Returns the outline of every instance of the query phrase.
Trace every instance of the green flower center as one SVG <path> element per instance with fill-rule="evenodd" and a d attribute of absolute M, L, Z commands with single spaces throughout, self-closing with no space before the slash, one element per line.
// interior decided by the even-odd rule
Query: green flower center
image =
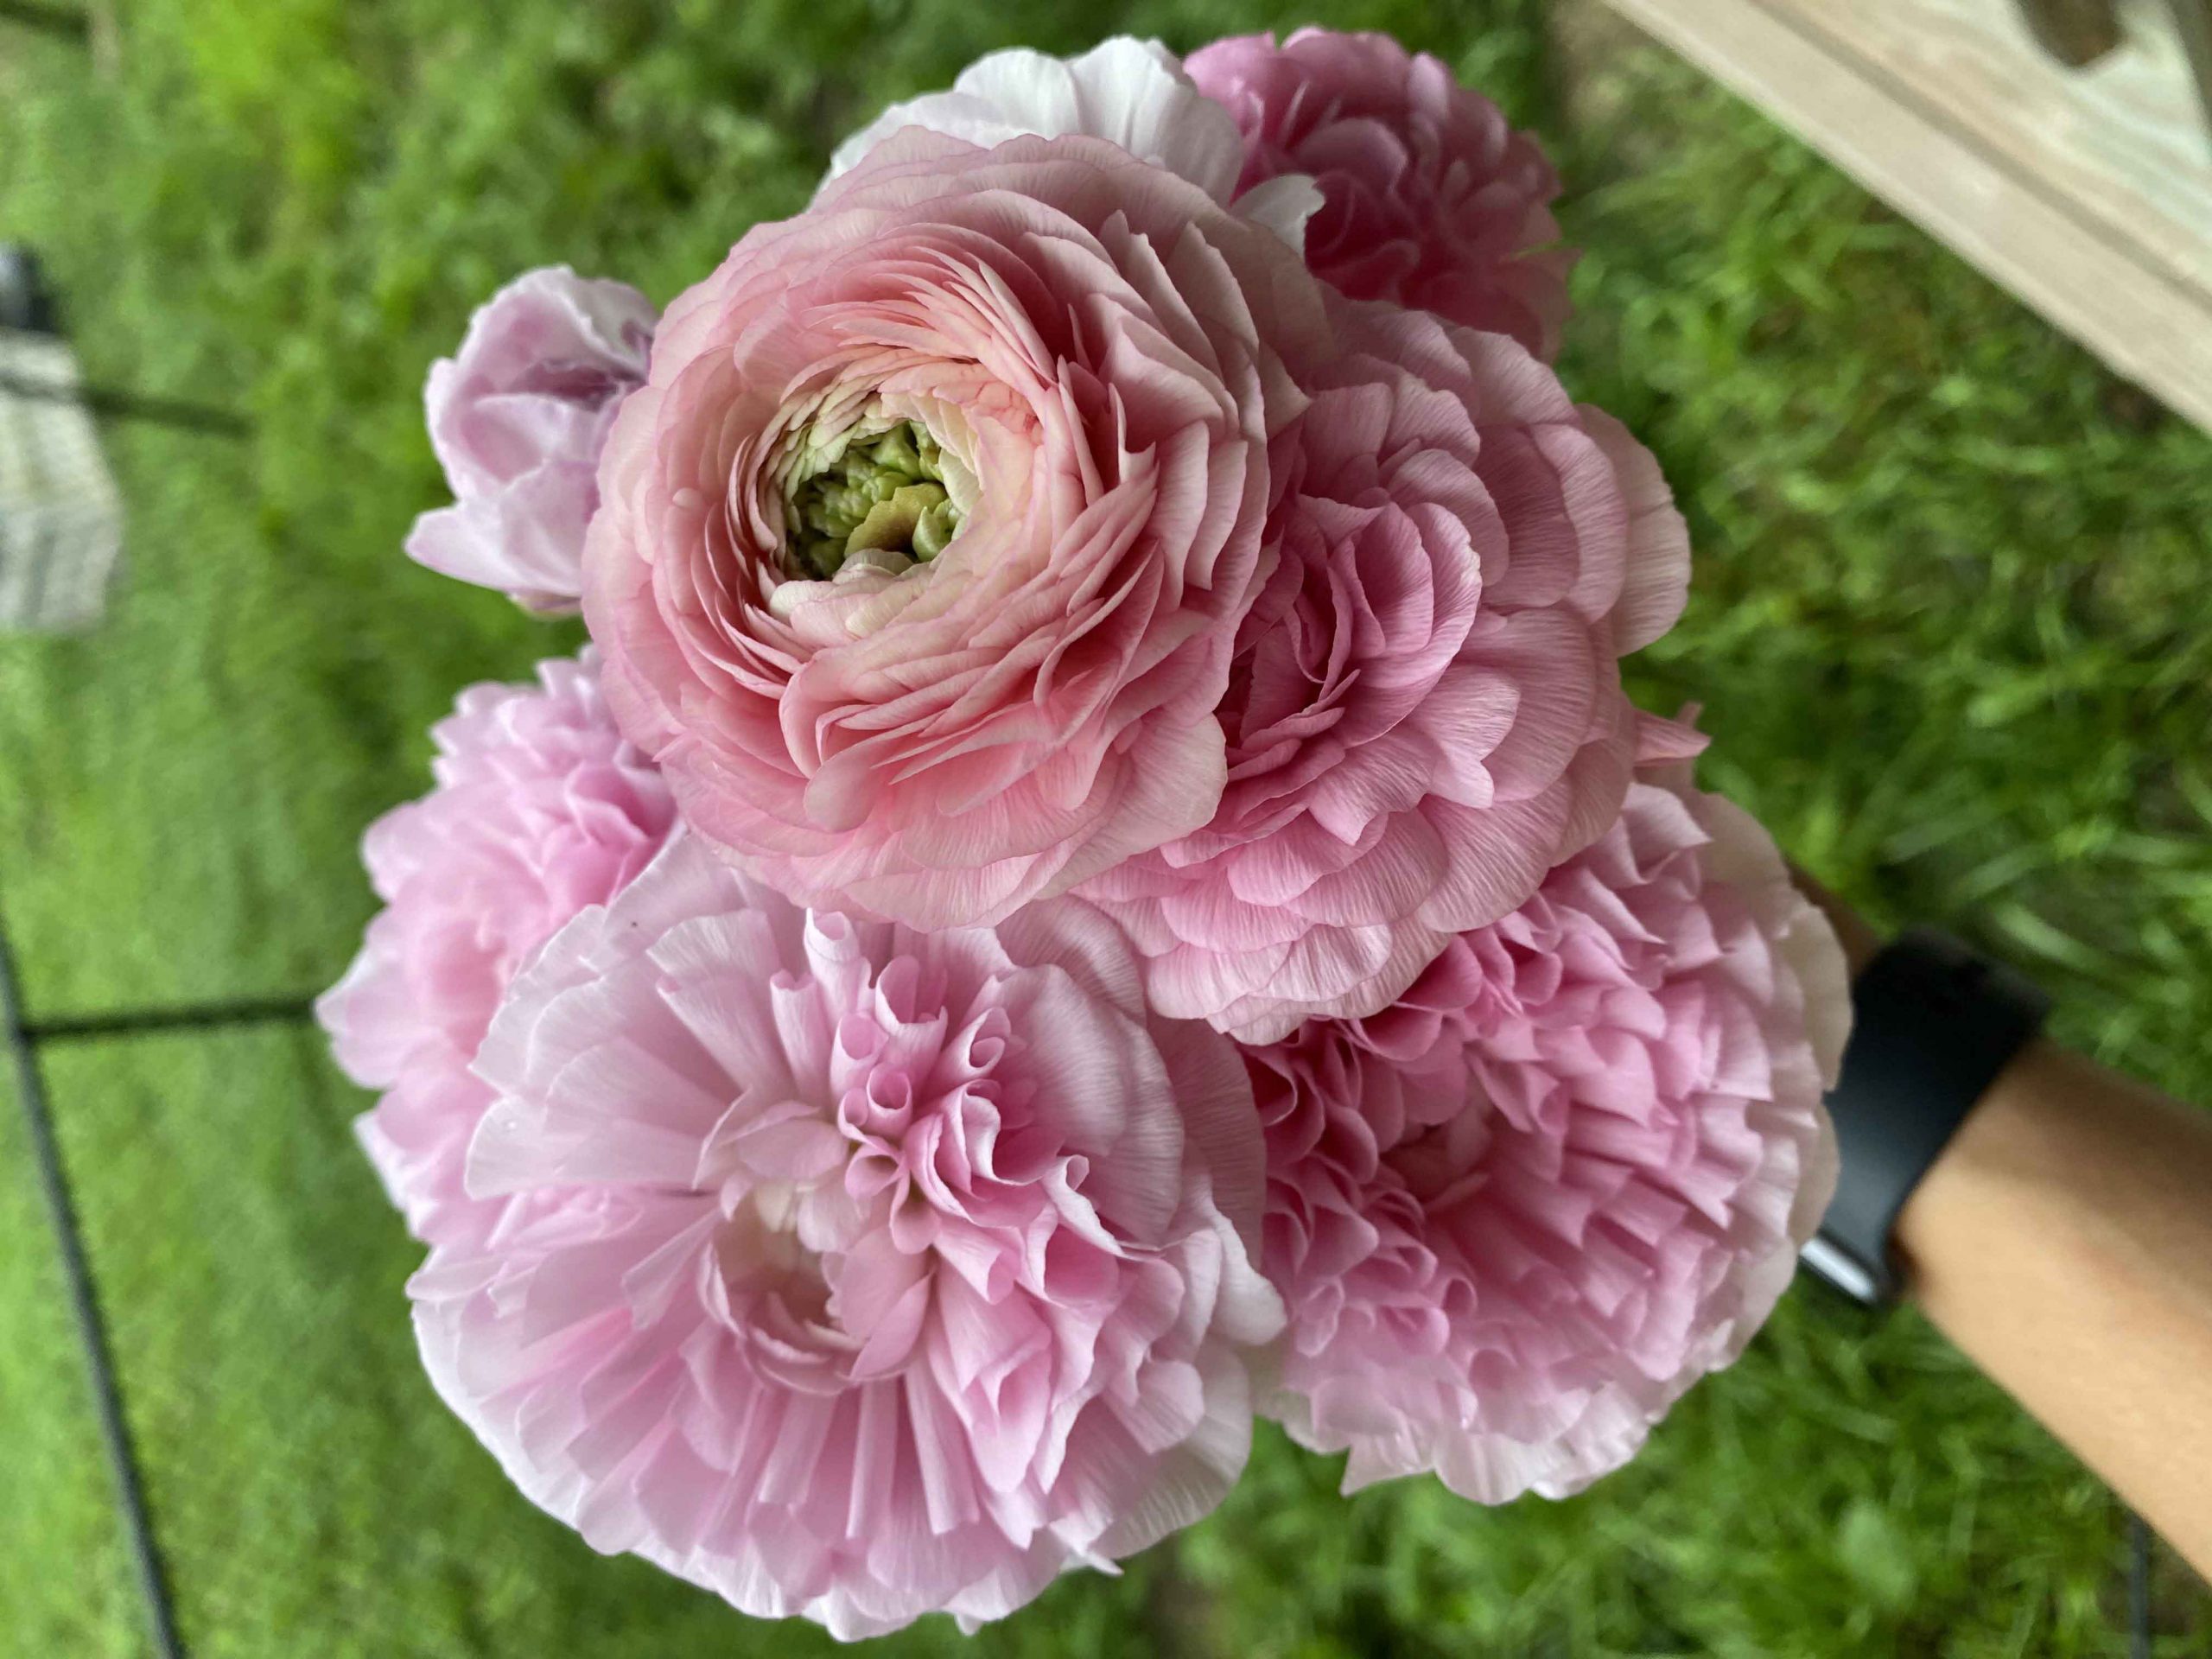
<path fill-rule="evenodd" d="M 926 562 L 940 552 L 960 525 L 961 515 L 944 490 L 939 445 L 927 430 L 912 421 L 903 421 L 878 434 L 857 436 L 801 461 L 786 484 L 787 569 L 795 578 L 829 579 L 853 556 L 871 550 L 895 553 L 914 563 Z"/>

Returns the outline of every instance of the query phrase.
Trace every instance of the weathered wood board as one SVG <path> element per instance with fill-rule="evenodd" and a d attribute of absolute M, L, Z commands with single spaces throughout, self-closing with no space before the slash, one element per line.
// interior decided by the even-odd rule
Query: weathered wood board
<path fill-rule="evenodd" d="M 2212 430 L 2212 136 L 2165 6 L 2146 0 L 2126 8 L 2126 43 L 2088 68 L 2070 71 L 2041 52 L 2009 0 L 1611 0 L 1609 3 L 1759 106 L 2171 406 Z"/>

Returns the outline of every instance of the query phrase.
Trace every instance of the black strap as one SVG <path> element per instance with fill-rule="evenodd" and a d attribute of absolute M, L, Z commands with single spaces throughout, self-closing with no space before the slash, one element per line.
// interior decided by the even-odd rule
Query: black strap
<path fill-rule="evenodd" d="M 1840 1173 L 1835 1198 L 1803 1258 L 1808 1267 L 1860 1300 L 1880 1303 L 1895 1299 L 1900 1284 L 1890 1248 L 1891 1230 L 1904 1204 L 1996 1077 L 2041 1026 L 2049 1005 L 2044 994 L 2022 976 L 1934 930 L 1916 929 L 1901 935 L 1864 967 L 1853 987 L 1854 1021 L 1838 1084 L 1827 1100 L 1839 1140 Z"/>

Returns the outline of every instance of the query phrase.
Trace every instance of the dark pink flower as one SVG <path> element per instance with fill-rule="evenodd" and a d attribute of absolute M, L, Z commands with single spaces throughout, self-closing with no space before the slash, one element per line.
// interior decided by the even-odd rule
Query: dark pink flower
<path fill-rule="evenodd" d="M 1569 309 L 1565 283 L 1574 256 L 1556 245 L 1560 231 L 1548 207 L 1560 189 L 1555 173 L 1532 137 L 1513 130 L 1494 103 L 1462 86 L 1435 57 L 1411 54 L 1388 35 L 1303 29 L 1279 46 L 1269 35 L 1220 40 L 1189 57 L 1184 67 L 1200 89 L 1228 107 L 1245 137 L 1244 191 L 1287 175 L 1311 175 L 1324 202 L 1304 232 L 1309 266 L 1349 296 L 1418 306 L 1472 327 L 1510 334 L 1548 360 Z"/>

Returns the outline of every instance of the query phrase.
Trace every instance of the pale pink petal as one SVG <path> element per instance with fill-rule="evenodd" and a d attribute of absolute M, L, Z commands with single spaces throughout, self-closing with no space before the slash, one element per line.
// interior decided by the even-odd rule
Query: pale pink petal
<path fill-rule="evenodd" d="M 962 72 L 950 90 L 896 105 L 838 147 L 829 174 L 832 180 L 849 171 L 896 132 L 916 125 L 988 147 L 1021 136 L 1084 136 L 1109 141 L 1140 159 L 1168 168 L 1225 205 L 1235 193 L 1243 159 L 1242 140 L 1219 105 L 1195 89 L 1172 54 L 1156 41 L 1116 36 L 1072 59 L 1056 59 L 1023 48 L 988 53 Z"/>
<path fill-rule="evenodd" d="M 646 867 L 674 826 L 673 801 L 657 771 L 621 738 L 597 691 L 595 658 L 542 663 L 537 686 L 476 685 L 462 692 L 454 715 L 435 728 L 436 789 L 379 819 L 365 837 L 365 861 L 386 908 L 370 924 L 363 949 L 343 978 L 316 1005 L 339 1063 L 359 1084 L 387 1092 L 355 1125 L 360 1140 L 411 1230 L 428 1243 L 482 1236 L 504 1206 L 464 1191 L 461 1159 L 491 1097 L 469 1071 L 508 984 L 548 938 L 585 908 L 605 902 Z"/>
<path fill-rule="evenodd" d="M 933 928 L 997 921 L 1204 824 L 1222 799 L 1226 739 L 1217 715 L 1239 631 L 1275 560 L 1268 538 L 1274 456 L 1306 407 L 1299 374 L 1332 348 L 1322 289 L 1285 245 L 1147 154 L 1203 173 L 1190 155 L 1230 130 L 1158 49 L 1121 41 L 1068 65 L 1021 53 L 988 60 L 916 118 L 981 137 L 1001 97 L 1049 103 L 1048 137 L 1004 136 L 993 149 L 907 124 L 829 183 L 807 214 L 749 232 L 720 270 L 673 304 L 656 340 L 649 382 L 623 404 L 605 452 L 585 573 L 587 620 L 608 662 L 607 693 L 626 732 L 666 768 L 687 823 L 733 863 L 806 903 Z M 933 440 L 957 531 L 929 557 L 873 549 L 817 580 L 789 552 L 785 500 L 822 456 L 904 424 Z M 1235 155 L 1211 143 L 1222 192 Z"/>
<path fill-rule="evenodd" d="M 634 1552 L 762 1617 L 806 1616 L 846 1638 L 889 1632 L 935 1611 L 972 1625 L 1013 1611 L 1069 1567 L 1106 1565 L 1211 1510 L 1238 1476 L 1249 1440 L 1250 1390 L 1240 1351 L 1281 1332 L 1281 1303 L 1256 1268 L 1265 1155 L 1243 1061 L 1220 1035 L 1146 1014 L 1135 963 L 1104 918 L 1069 899 L 1022 912 L 1005 931 L 918 931 L 798 908 L 679 834 L 643 876 L 556 934 L 509 989 L 476 1064 L 490 1106 L 468 1154 L 471 1188 L 510 1193 L 502 1222 L 488 1236 L 441 1243 L 410 1285 L 423 1357 L 436 1387 L 528 1496 L 604 1550 Z"/>
<path fill-rule="evenodd" d="M 1227 785 L 1205 826 L 1097 873 L 1078 890 L 1121 925 L 1146 962 L 1148 995 L 1164 1013 L 1206 1020 L 1249 1043 L 1279 1040 L 1307 1018 L 1369 1015 L 1400 995 L 1454 933 L 1494 921 L 1529 898 L 1548 871 L 1597 837 L 1618 814 L 1640 743 L 1654 754 L 1679 745 L 1661 725 L 1640 721 L 1620 686 L 1621 628 L 1641 640 L 1673 616 L 1687 579 L 1687 544 L 1654 462 L 1608 418 L 1574 405 L 1548 369 L 1510 340 L 1385 307 L 1338 302 L 1332 310 L 1338 357 L 1306 370 L 1310 405 L 1284 448 L 1289 488 L 1271 515 L 1282 560 L 1241 632 L 1218 716 L 1227 736 Z"/>
<path fill-rule="evenodd" d="M 579 603 L 585 530 L 599 500 L 594 473 L 617 405 L 644 378 L 657 314 L 641 294 L 620 283 L 585 280 L 563 266 L 531 270 L 504 288 L 475 313 L 457 357 L 434 364 L 425 393 L 430 438 L 457 501 L 419 518 L 405 544 L 410 558 L 445 575 L 505 591 L 534 611 L 574 611 Z"/>
<path fill-rule="evenodd" d="M 1634 785 L 1619 821 L 1509 916 L 1454 938 L 1394 1006 L 1363 1020 L 1313 1020 L 1287 1039 L 1247 1054 L 1270 1132 L 1265 1266 L 1291 1310 L 1275 1385 L 1265 1403 L 1305 1445 L 1349 1453 L 1346 1488 L 1427 1470 L 1478 1502 L 1570 1493 L 1629 1459 L 1659 1418 L 1698 1377 L 1732 1362 L 1773 1306 L 1834 1189 L 1834 1141 L 1821 1100 L 1834 1075 L 1849 1007 L 1840 947 L 1819 912 L 1796 893 L 1771 842 L 1752 820 L 1669 767 Z"/>

